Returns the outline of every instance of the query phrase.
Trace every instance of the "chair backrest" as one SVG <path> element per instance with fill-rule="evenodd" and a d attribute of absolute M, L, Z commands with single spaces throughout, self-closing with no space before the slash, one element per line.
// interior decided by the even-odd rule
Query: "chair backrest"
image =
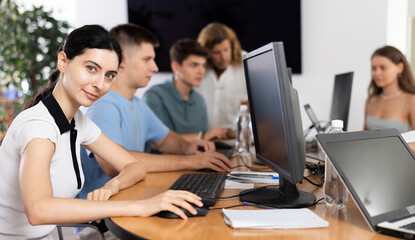
<path fill-rule="evenodd" d="M 57 225 L 57 227 L 58 235 L 60 240 L 64 240 L 63 234 L 62 231 L 62 227 L 72 227 L 70 228 L 77 227 L 86 227 L 93 228 L 97 233 L 99 239 L 101 240 L 105 240 L 105 238 L 103 234 L 99 229 L 98 227 L 92 224 L 86 223 L 81 223 L 79 224 L 75 224 Z"/>

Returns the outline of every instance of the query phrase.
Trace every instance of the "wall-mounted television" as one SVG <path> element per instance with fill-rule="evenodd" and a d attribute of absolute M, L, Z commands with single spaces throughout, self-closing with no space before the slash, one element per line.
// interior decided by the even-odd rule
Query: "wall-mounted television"
<path fill-rule="evenodd" d="M 255 49 L 259 46 L 264 45 L 270 42 L 283 42 L 286 55 L 287 66 L 291 67 L 293 74 L 301 73 L 302 69 L 301 60 L 301 0 L 215 0 L 211 1 L 201 0 L 191 0 L 193 1 L 179 0 L 172 1 L 164 0 L 128 0 L 128 12 L 129 22 L 137 24 L 146 28 L 153 32 L 158 38 L 160 42 L 160 47 L 156 48 L 156 61 L 159 67 L 160 71 L 170 71 L 169 48 L 176 40 L 183 38 L 192 38 L 196 39 L 201 29 L 209 23 L 214 22 L 220 22 L 225 24 L 234 29 L 241 43 L 243 49 L 249 52 Z"/>

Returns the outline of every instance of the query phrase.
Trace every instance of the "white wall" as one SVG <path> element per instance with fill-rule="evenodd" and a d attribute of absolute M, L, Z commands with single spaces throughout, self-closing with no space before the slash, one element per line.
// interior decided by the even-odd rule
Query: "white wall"
<path fill-rule="evenodd" d="M 387 3 L 387 37 L 386 41 L 388 45 L 393 45 L 399 49 L 403 52 L 407 52 L 407 47 L 408 47 L 407 43 L 408 19 L 408 0 L 388 0 Z"/>
<path fill-rule="evenodd" d="M 127 0 L 76 0 L 76 14 L 74 24 L 75 27 L 79 27 L 86 24 L 99 24 L 103 26 L 108 29 L 113 27 L 118 24 L 125 23 L 128 21 L 128 15 Z"/>
<path fill-rule="evenodd" d="M 367 90 L 370 80 L 370 57 L 374 50 L 388 43 L 404 42 L 401 49 L 405 51 L 405 41 L 395 37 L 388 37 L 394 31 L 393 24 L 401 24 L 400 21 L 407 21 L 407 18 L 403 18 L 397 15 L 408 15 L 405 5 L 408 0 L 323 0 L 302 0 L 302 58 L 303 74 L 293 76 L 293 85 L 298 90 L 301 106 L 308 102 L 321 120 L 328 118 L 332 95 L 334 75 L 340 73 L 351 71 L 355 72 L 353 85 L 351 107 L 349 117 L 349 130 L 361 130 L 363 126 L 364 103 L 367 96 Z M 103 24 L 107 29 L 127 21 L 127 0 L 102 0 L 74 0 L 71 8 L 77 10 L 68 14 L 74 17 L 67 20 L 75 27 L 91 23 Z M 166 73 L 162 74 L 158 73 L 153 78 L 151 84 L 163 81 L 171 75 Z M 310 121 L 303 110 L 303 127 L 310 126 Z M 399 3 L 399 7 L 390 7 L 390 2 Z M 405 30 L 400 30 L 398 36 L 407 36 L 401 33 Z M 137 95 L 141 95 L 143 90 L 137 92 Z M 391 26 L 390 21 L 395 21 Z M 406 27 L 406 22 L 402 23 Z"/>
<path fill-rule="evenodd" d="M 299 92 L 300 104 L 310 103 L 319 119 L 327 119 L 329 114 L 333 88 L 334 75 L 342 72 L 354 71 L 354 77 L 348 130 L 361 130 L 363 126 L 364 103 L 367 96 L 367 90 L 370 80 L 370 56 L 375 49 L 385 44 L 386 38 L 386 0 L 367 0 L 363 1 L 355 0 L 344 1 L 338 0 L 315 0 L 311 1 L 302 1 L 302 31 L 303 73 L 293 77 L 293 83 Z M 303 111 L 303 122 L 306 127 L 311 123 Z"/>
<path fill-rule="evenodd" d="M 127 0 L 69 0 L 65 1 L 47 0 L 16 0 L 17 3 L 22 5 L 25 8 L 31 8 L 32 5 L 38 6 L 42 5 L 47 10 L 52 10 L 54 17 L 61 20 L 65 20 L 74 28 L 82 26 L 86 24 L 99 24 L 108 29 L 118 24 L 125 23 L 128 21 L 128 15 Z"/>

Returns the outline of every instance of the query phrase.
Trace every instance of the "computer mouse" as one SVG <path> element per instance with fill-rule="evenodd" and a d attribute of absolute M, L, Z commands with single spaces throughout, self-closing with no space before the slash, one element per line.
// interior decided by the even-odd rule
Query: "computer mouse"
<path fill-rule="evenodd" d="M 205 206 L 200 207 L 193 204 L 191 204 L 197 212 L 196 216 L 189 212 L 185 209 L 181 207 L 178 208 L 184 212 L 186 216 L 191 217 L 205 216 L 209 210 L 208 207 L 203 207 Z M 180 217 L 174 213 L 169 211 L 161 211 L 155 215 L 162 218 L 175 219 L 179 219 Z"/>
<path fill-rule="evenodd" d="M 222 142 L 214 142 L 215 148 L 218 149 L 233 149 L 233 146 L 230 145 L 226 143 Z"/>

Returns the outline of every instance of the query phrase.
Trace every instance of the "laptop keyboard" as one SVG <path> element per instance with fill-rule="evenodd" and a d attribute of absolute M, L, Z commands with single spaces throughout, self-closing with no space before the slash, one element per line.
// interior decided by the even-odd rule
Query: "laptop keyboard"
<path fill-rule="evenodd" d="M 193 193 L 197 195 L 202 198 L 202 201 L 205 206 L 213 206 L 216 202 L 216 200 L 219 195 L 224 187 L 225 182 L 226 178 L 226 174 L 220 173 L 196 173 L 192 174 L 183 174 L 173 183 L 169 189 L 176 190 L 185 190 Z"/>
<path fill-rule="evenodd" d="M 399 227 L 401 228 L 409 230 L 415 231 L 415 222 Z"/>

